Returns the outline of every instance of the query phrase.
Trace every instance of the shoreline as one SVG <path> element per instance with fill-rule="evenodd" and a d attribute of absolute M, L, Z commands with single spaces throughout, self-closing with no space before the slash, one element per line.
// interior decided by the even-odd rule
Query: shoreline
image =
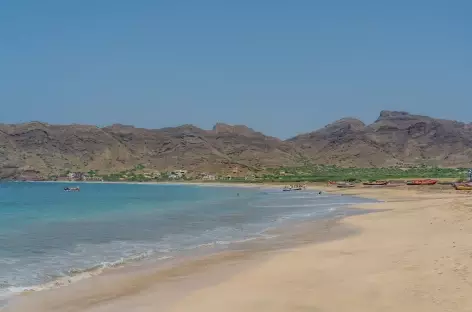
<path fill-rule="evenodd" d="M 322 190 L 329 193 L 350 195 L 368 198 L 375 198 L 385 202 L 373 204 L 363 204 L 354 206 L 356 208 L 366 208 L 366 205 L 370 208 L 388 210 L 373 214 L 349 216 L 342 219 L 339 223 L 343 225 L 359 231 L 356 235 L 347 235 L 338 237 L 332 241 L 324 242 L 317 242 L 320 238 L 327 237 L 326 233 L 319 232 L 313 235 L 313 232 L 300 235 L 299 242 L 304 242 L 296 246 L 292 246 L 287 250 L 280 248 L 273 250 L 267 254 L 261 254 L 256 251 L 251 251 L 245 254 L 236 256 L 235 260 L 232 255 L 228 254 L 226 259 L 224 255 L 218 255 L 225 259 L 221 261 L 216 261 L 215 267 L 224 266 L 227 261 L 236 261 L 238 270 L 230 272 L 224 269 L 217 269 L 214 273 L 212 268 L 199 268 L 198 270 L 207 270 L 209 275 L 215 275 L 225 285 L 231 285 L 233 279 L 241 279 L 251 271 L 260 266 L 265 267 L 272 262 L 279 258 L 286 258 L 293 254 L 315 250 L 327 244 L 342 244 L 346 241 L 359 239 L 359 237 L 365 236 L 369 237 L 369 232 L 379 229 L 371 222 L 374 220 L 385 222 L 386 214 L 390 219 L 392 216 L 403 217 L 403 214 L 409 214 L 408 208 L 411 208 L 413 212 L 418 211 L 425 212 L 417 207 L 425 209 L 424 204 L 426 203 L 437 206 L 439 202 L 462 201 L 466 202 L 467 196 L 455 195 L 445 192 L 436 194 L 418 189 L 414 190 L 408 189 L 407 190 L 394 188 L 390 189 L 370 188 L 340 189 L 331 188 L 327 186 L 323 187 L 320 185 L 309 185 L 308 189 Z M 177 311 L 194 311 L 188 307 L 195 307 L 195 302 L 188 298 L 202 298 L 199 289 L 207 290 L 211 294 L 217 291 L 221 291 L 220 287 L 213 285 L 204 278 L 199 277 L 195 278 L 193 272 L 186 272 L 183 276 L 183 280 L 190 280 L 199 285 L 196 288 L 188 289 L 186 293 L 181 295 L 186 298 L 183 303 L 178 300 L 169 304 L 169 306 L 177 306 Z M 146 289 L 156 287 L 167 288 L 162 281 L 147 280 Z M 88 284 L 93 285 L 92 280 L 96 279 L 105 280 L 108 278 L 113 278 L 113 274 L 109 275 L 105 274 L 88 279 L 84 281 L 83 285 Z M 67 296 L 73 296 L 67 289 L 72 289 L 72 285 L 67 287 L 57 288 L 56 299 L 59 294 Z M 72 311 L 94 311 L 98 307 L 95 303 L 88 306 L 69 310 Z M 118 303 L 122 301 L 123 297 L 129 297 L 126 291 L 120 292 L 118 299 L 111 301 Z M 133 273 L 128 272 L 132 280 L 141 280 L 144 276 L 133 276 Z M 243 260 L 237 258 L 241 256 L 244 258 L 248 257 L 252 259 L 249 265 Z M 302 261 L 297 259 L 291 259 L 292 266 L 296 267 L 296 263 Z M 268 184 L 270 185 L 256 185 L 265 189 L 267 186 L 274 187 L 279 187 L 281 186 Z M 55 297 L 54 293 L 56 288 L 44 296 L 50 296 Z M 35 294 L 36 300 L 48 291 Z M 192 304 L 185 304 L 189 299 Z M 45 309 L 44 311 L 57 311 L 55 310 Z M 149 307 L 154 305 L 152 303 L 148 303 Z M 158 270 L 155 268 L 149 268 L 152 270 Z M 131 303 L 135 299 L 129 299 Z M 244 288 L 239 290 L 244 292 Z M 67 300 L 64 304 L 68 305 Z M 228 186 L 234 186 L 233 183 Z M 371 236 L 376 233 L 370 233 Z M 273 275 L 277 274 L 271 271 Z M 233 301 L 237 299 L 232 297 Z M 88 296 L 94 295 L 89 293 Z M 207 298 L 206 294 L 203 298 Z M 216 287 L 216 290 L 211 287 Z M 240 303 L 235 302 L 236 305 Z M 263 309 L 260 311 L 267 311 Z"/>
<path fill-rule="evenodd" d="M 152 255 L 142 256 L 138 255 L 129 259 L 123 259 L 110 263 L 102 264 L 67 275 L 42 284 L 25 286 L 26 287 L 10 287 L 17 294 L 13 294 L 13 301 L 19 297 L 22 298 L 26 295 L 41 293 L 67 287 L 80 282 L 113 272 L 120 270 L 126 270 L 130 267 L 141 265 L 148 266 L 152 260 L 156 266 L 165 267 L 170 263 L 176 264 L 182 261 L 172 262 L 176 255 L 156 258 Z M 334 219 L 330 216 L 328 219 L 302 220 L 287 222 L 278 225 L 274 228 L 264 230 L 260 235 L 248 238 L 241 241 L 231 241 L 224 245 L 232 246 L 230 250 L 244 248 L 244 246 L 259 245 L 264 249 L 269 245 L 278 245 L 275 237 L 282 235 L 283 231 L 287 232 L 287 228 L 307 223 L 311 224 Z M 272 190 L 281 186 L 277 185 L 232 184 L 210 183 L 198 184 L 193 182 L 191 185 L 209 187 L 231 187 L 236 188 L 245 187 L 256 188 L 262 190 Z M 194 250 L 200 250 L 199 253 L 204 253 L 201 257 L 206 258 L 210 258 L 216 255 L 227 253 L 227 250 L 212 250 L 207 253 L 204 250 L 215 248 L 206 244 L 191 249 Z M 189 261 L 198 260 L 200 256 L 184 256 L 190 251 L 182 251 L 178 254 Z M 166 185 L 178 185 L 189 186 L 189 183 L 166 183 Z M 252 248 L 252 251 L 258 251 L 259 246 L 258 248 Z M 56 181 L 45 183 L 62 183 Z M 93 184 L 103 182 L 89 182 Z M 154 185 L 163 185 L 161 184 L 151 183 Z M 125 184 L 137 184 L 135 183 L 122 183 Z M 283 245 L 282 249 L 287 247 Z M 158 262 L 155 260 L 164 260 Z"/>

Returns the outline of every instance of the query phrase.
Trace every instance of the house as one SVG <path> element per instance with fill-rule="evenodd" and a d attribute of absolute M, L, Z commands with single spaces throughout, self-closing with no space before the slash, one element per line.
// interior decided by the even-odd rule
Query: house
<path fill-rule="evenodd" d="M 201 179 L 207 181 L 215 181 L 216 179 L 216 175 L 210 174 L 204 174 Z"/>
<path fill-rule="evenodd" d="M 171 177 L 172 175 L 175 178 L 180 179 L 184 177 L 187 173 L 189 171 L 185 170 L 174 170 L 174 172 L 173 170 L 169 176 L 170 179 Z"/>
<path fill-rule="evenodd" d="M 83 180 L 83 178 L 84 174 L 80 172 L 69 172 L 67 176 L 70 181 L 74 181 Z"/>
<path fill-rule="evenodd" d="M 83 181 L 101 181 L 99 182 L 103 181 L 103 178 L 98 176 L 83 175 L 82 178 Z"/>

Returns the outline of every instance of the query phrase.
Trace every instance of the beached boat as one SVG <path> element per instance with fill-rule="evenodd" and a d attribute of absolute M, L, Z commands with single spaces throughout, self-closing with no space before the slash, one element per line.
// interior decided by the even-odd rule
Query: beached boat
<path fill-rule="evenodd" d="M 467 182 L 469 183 L 453 183 L 453 187 L 457 190 L 468 190 L 466 191 L 472 190 L 472 182 Z"/>
<path fill-rule="evenodd" d="M 283 188 L 283 191 L 292 191 L 292 188 L 291 187 L 287 187 L 287 186 Z"/>
<path fill-rule="evenodd" d="M 417 180 L 407 181 L 406 184 L 409 185 L 433 185 L 437 183 L 438 181 L 439 180 L 425 179 L 419 179 L 421 180 Z"/>
<path fill-rule="evenodd" d="M 363 185 L 370 186 L 380 186 L 387 185 L 388 183 L 388 181 L 375 181 L 371 182 L 364 182 Z"/>
<path fill-rule="evenodd" d="M 457 190 L 461 190 L 466 191 L 464 190 L 471 191 L 472 191 L 472 185 L 454 185 L 454 188 Z"/>
<path fill-rule="evenodd" d="M 341 183 L 337 184 L 337 187 L 340 188 L 347 188 L 354 187 L 355 185 L 351 183 Z"/>

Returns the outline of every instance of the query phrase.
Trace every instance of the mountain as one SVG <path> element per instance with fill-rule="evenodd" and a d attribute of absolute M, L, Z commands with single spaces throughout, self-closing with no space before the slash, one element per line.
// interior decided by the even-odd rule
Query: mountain
<path fill-rule="evenodd" d="M 306 156 L 316 163 L 336 164 L 342 166 L 376 167 L 409 164 L 425 164 L 445 166 L 470 166 L 472 162 L 472 125 L 455 121 L 431 118 L 426 116 L 413 115 L 406 112 L 390 111 L 382 111 L 376 121 L 370 125 L 366 125 L 359 120 L 350 118 L 342 119 L 314 132 L 297 136 L 288 140 Z"/>
<path fill-rule="evenodd" d="M 245 126 L 218 123 L 209 131 L 190 125 L 158 129 L 146 129 L 117 124 L 102 128 L 89 125 L 51 125 L 40 122 L 10 125 L 0 123 L 0 178 L 14 178 L 20 175 L 32 177 L 63 173 L 67 170 L 76 171 L 98 170 L 108 173 L 132 168 L 139 164 L 154 170 L 187 169 L 191 171 L 230 172 L 235 168 L 243 172 L 260 170 L 267 167 L 292 166 L 309 163 L 318 164 L 333 164 L 341 166 L 376 167 L 410 164 L 426 164 L 446 166 L 472 166 L 472 125 L 454 121 L 410 114 L 406 112 L 382 111 L 374 123 L 367 125 L 358 119 L 350 118 L 341 119 L 313 132 L 297 136 L 285 141 L 265 135 Z"/>
<path fill-rule="evenodd" d="M 270 166 L 277 166 L 282 164 L 295 165 L 299 162 L 300 156 L 291 144 L 255 131 L 244 126 L 232 126 L 218 123 L 213 130 L 207 131 L 191 125 L 159 129 L 144 129 L 131 126 L 117 124 L 102 128 L 85 125 L 51 125 L 39 122 L 13 125 L 0 125 L 0 178 L 13 178 L 20 175 L 32 177 L 63 173 L 67 170 L 76 171 L 99 170 L 106 173 L 129 169 L 141 164 L 150 169 L 167 170 L 184 168 L 193 171 L 225 172 L 237 167 L 242 172 Z"/>

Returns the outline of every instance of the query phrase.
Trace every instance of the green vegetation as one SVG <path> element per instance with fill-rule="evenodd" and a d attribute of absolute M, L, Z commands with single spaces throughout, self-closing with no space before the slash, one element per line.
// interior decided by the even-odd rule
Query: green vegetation
<path fill-rule="evenodd" d="M 293 167 L 286 167 L 269 170 L 269 173 L 263 176 L 263 180 L 267 181 L 294 182 L 310 181 L 314 182 L 337 181 L 362 181 L 385 180 L 399 179 L 420 178 L 445 178 L 458 179 L 465 178 L 467 174 L 467 168 L 445 168 L 422 166 L 406 168 L 395 167 L 385 168 L 343 168 L 334 166 L 320 165 L 315 166 Z"/>
<path fill-rule="evenodd" d="M 263 170 L 264 173 L 251 174 L 250 172 L 245 176 L 234 176 L 230 177 L 226 175 L 217 177 L 217 181 L 224 182 L 247 183 L 276 182 L 286 183 L 309 182 L 346 181 L 352 182 L 382 180 L 404 180 L 418 178 L 446 178 L 454 180 L 463 180 L 467 178 L 467 168 L 444 168 L 425 166 L 409 167 L 403 168 L 399 167 L 381 168 L 344 168 L 331 165 L 307 165 L 300 167 L 288 167 L 272 168 Z M 141 182 L 164 181 L 186 181 L 197 180 L 196 176 L 202 178 L 198 173 L 192 173 L 178 177 L 170 172 L 144 172 L 144 165 L 138 165 L 131 169 L 115 173 L 104 175 L 99 174 L 97 170 L 90 170 L 88 173 L 89 176 L 101 177 L 104 181 L 126 181 Z"/>
<path fill-rule="evenodd" d="M 99 173 L 98 172 L 97 170 L 91 170 L 86 173 L 90 176 L 95 176 Z"/>

